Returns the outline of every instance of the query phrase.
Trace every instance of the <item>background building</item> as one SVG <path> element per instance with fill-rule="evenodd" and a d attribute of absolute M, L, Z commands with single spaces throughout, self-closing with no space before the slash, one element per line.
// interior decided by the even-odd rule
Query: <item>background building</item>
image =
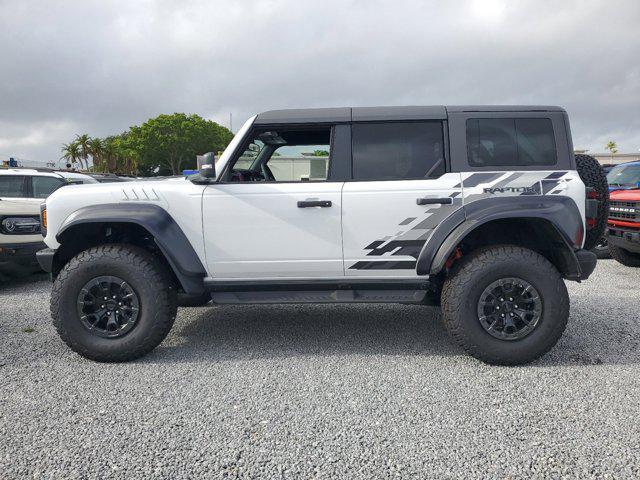
<path fill-rule="evenodd" d="M 618 153 L 614 154 L 608 153 L 592 153 L 588 151 L 584 150 L 576 150 L 575 153 L 585 153 L 592 156 L 598 160 L 601 165 L 613 164 L 617 164 L 629 162 L 634 161 L 640 161 L 640 152 L 636 153 Z"/>

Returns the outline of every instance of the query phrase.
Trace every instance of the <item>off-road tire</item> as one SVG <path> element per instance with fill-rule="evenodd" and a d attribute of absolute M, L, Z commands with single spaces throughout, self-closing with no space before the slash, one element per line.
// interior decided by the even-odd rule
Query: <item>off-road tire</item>
<path fill-rule="evenodd" d="M 566 327 L 569 314 L 569 299 L 566 287 L 560 273 L 546 258 L 531 250 L 517 246 L 501 245 L 479 249 L 462 258 L 453 268 L 444 283 L 442 294 L 442 309 L 444 323 L 450 335 L 467 353 L 486 363 L 500 365 L 515 365 L 527 363 L 545 354 L 556 344 Z M 515 277 L 524 280 L 533 286 L 538 292 L 542 301 L 542 314 L 536 327 L 525 337 L 515 340 L 504 340 L 493 337 L 482 326 L 478 317 L 477 306 L 483 290 L 494 281 L 510 277 Z"/>
<path fill-rule="evenodd" d="M 144 249 L 130 245 L 116 244 L 108 244 L 90 248 L 80 253 L 70 260 L 59 273 L 53 285 L 51 297 L 51 311 L 53 323 L 61 338 L 72 350 L 89 359 L 101 362 L 122 362 L 132 360 L 147 354 L 162 342 L 172 327 L 176 314 L 176 288 L 167 270 L 161 261 Z M 135 291 L 139 299 L 140 309 L 135 326 L 123 336 L 116 338 L 106 338 L 93 334 L 82 324 L 77 309 L 78 295 L 85 284 L 94 278 L 105 275 L 116 276 L 126 281 Z"/>
<path fill-rule="evenodd" d="M 595 247 L 600 239 L 605 233 L 609 211 L 609 192 L 607 179 L 605 174 L 597 160 L 591 156 L 583 154 L 577 154 L 575 157 L 578 174 L 586 187 L 592 187 L 595 191 L 595 197 L 598 201 L 598 212 L 594 225 L 588 226 L 585 235 L 584 249 L 590 250 Z"/>
<path fill-rule="evenodd" d="M 618 262 L 625 266 L 632 267 L 640 267 L 640 254 L 626 250 L 622 248 L 613 245 L 609 245 L 609 251 L 612 258 Z"/>

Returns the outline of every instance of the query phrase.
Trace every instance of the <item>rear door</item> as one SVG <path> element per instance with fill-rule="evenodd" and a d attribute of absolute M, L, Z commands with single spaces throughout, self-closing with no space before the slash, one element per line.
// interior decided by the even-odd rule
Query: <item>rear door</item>
<path fill-rule="evenodd" d="M 352 126 L 352 180 L 345 183 L 342 197 L 343 209 L 342 220 L 345 275 L 367 277 L 415 277 L 418 256 L 435 228 L 455 211 L 461 209 L 461 174 L 446 173 L 446 148 L 444 120 L 418 120 L 413 121 L 355 122 Z"/>

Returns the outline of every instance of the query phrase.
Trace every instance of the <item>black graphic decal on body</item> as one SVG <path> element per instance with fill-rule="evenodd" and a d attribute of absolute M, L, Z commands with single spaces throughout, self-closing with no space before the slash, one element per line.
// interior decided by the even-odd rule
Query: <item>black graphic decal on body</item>
<path fill-rule="evenodd" d="M 359 261 L 350 267 L 350 269 L 363 270 L 369 270 L 373 269 L 378 270 L 396 270 L 415 269 L 417 261 Z"/>
<path fill-rule="evenodd" d="M 377 257 L 399 256 L 412 257 L 416 261 L 406 260 L 391 261 L 385 260 L 359 261 L 350 266 L 349 270 L 385 270 L 414 269 L 420 253 L 432 232 L 443 220 L 462 207 L 462 199 L 455 199 L 453 205 L 433 205 L 425 209 L 423 217 L 410 217 L 400 222 L 401 226 L 409 226 L 409 230 L 398 232 L 393 237 L 376 240 L 367 245 L 364 249 L 369 251 L 366 256 Z"/>

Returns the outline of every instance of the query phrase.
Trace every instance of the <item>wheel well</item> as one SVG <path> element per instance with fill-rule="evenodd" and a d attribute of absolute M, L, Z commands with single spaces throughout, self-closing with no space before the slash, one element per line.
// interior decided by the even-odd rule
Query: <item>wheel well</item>
<path fill-rule="evenodd" d="M 90 222 L 72 226 L 65 230 L 58 238 L 60 246 L 57 250 L 52 267 L 52 273 L 55 278 L 59 272 L 75 255 L 89 248 L 100 245 L 110 243 L 128 244 L 144 248 L 158 258 L 163 263 L 174 279 L 176 285 L 181 285 L 166 257 L 156 244 L 154 236 L 145 228 L 138 224 L 129 222 Z"/>
<path fill-rule="evenodd" d="M 508 244 L 520 246 L 534 251 L 542 255 L 554 265 L 563 276 L 575 274 L 576 267 L 574 255 L 567 243 L 558 230 L 550 221 L 540 218 L 508 218 L 495 220 L 480 225 L 471 231 L 456 245 L 447 261 L 446 267 L 451 267 L 456 260 L 462 256 L 467 255 L 481 247 L 502 244 Z"/>

